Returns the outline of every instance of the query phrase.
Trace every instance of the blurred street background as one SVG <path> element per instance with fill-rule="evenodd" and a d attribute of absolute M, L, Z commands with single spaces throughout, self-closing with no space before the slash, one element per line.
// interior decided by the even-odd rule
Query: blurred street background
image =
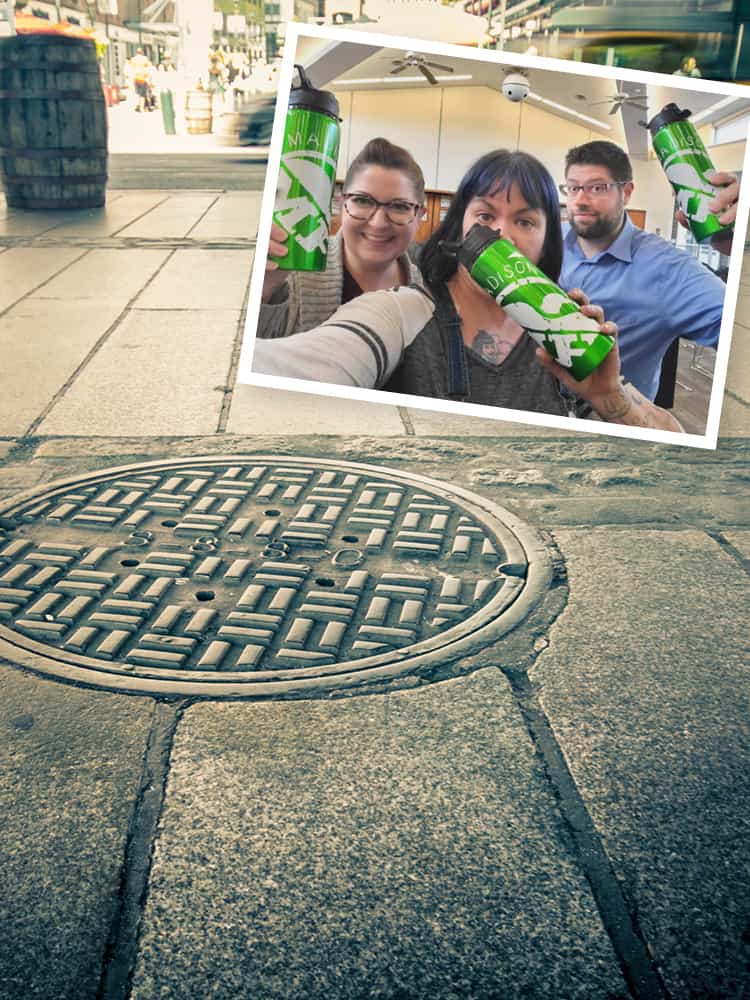
<path fill-rule="evenodd" d="M 153 0 L 5 0 L 0 5 L 0 34 L 59 31 L 94 38 L 102 66 L 102 77 L 110 102 L 133 101 L 132 61 L 140 49 L 154 70 L 150 83 L 155 91 L 199 88 L 212 95 L 216 120 L 237 111 L 243 102 L 274 91 L 276 66 L 283 51 L 286 22 L 326 24 L 467 45 L 669 73 L 679 72 L 687 56 L 696 58 L 688 73 L 720 80 L 750 81 L 750 5 L 744 0 L 623 0 L 348 0 Z"/>

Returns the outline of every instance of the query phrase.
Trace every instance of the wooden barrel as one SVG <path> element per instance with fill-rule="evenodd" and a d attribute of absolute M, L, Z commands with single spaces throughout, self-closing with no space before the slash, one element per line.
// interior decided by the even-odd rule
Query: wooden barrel
<path fill-rule="evenodd" d="M 218 120 L 214 133 L 217 145 L 234 146 L 237 144 L 238 135 L 241 123 L 241 117 L 239 113 L 234 112 L 222 115 Z"/>
<path fill-rule="evenodd" d="M 185 121 L 187 132 L 191 134 L 201 134 L 210 133 L 212 129 L 212 94 L 205 91 L 194 90 L 186 92 Z"/>
<path fill-rule="evenodd" d="M 83 208 L 103 206 L 107 177 L 107 125 L 106 108 L 94 42 L 88 39 L 51 35 L 18 35 L 0 39 L 0 165 L 9 207 L 34 209 Z"/>

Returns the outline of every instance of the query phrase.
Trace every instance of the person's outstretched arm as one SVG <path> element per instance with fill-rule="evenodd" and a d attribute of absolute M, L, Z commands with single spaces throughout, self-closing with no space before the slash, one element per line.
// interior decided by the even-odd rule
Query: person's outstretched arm
<path fill-rule="evenodd" d="M 435 309 L 432 300 L 421 290 L 405 286 L 395 290 L 366 293 L 340 307 L 326 322 L 311 330 L 287 338 L 272 340 L 255 339 L 252 370 L 257 373 L 335 384 L 376 389 L 386 383 L 399 363 L 404 350 L 424 327 Z"/>

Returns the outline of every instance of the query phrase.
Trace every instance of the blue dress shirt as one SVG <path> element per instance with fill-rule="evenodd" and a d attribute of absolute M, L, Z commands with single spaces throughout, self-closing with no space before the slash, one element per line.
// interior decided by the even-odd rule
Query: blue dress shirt
<path fill-rule="evenodd" d="M 581 288 L 593 303 L 603 307 L 606 319 L 617 323 L 623 376 L 652 401 L 657 392 L 663 356 L 673 340 L 679 337 L 715 347 L 718 341 L 726 286 L 720 279 L 690 255 L 657 236 L 641 230 L 626 216 L 623 228 L 613 243 L 606 249 L 589 258 L 584 255 L 570 226 L 564 236 L 564 257 L 559 283 L 564 289 Z"/>

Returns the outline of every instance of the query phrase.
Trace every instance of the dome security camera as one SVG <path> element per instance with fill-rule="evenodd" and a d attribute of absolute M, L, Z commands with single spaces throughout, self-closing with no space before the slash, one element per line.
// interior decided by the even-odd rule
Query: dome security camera
<path fill-rule="evenodd" d="M 506 98 L 515 103 L 523 102 L 528 96 L 530 90 L 530 86 L 528 78 L 520 72 L 510 72 L 504 77 L 502 85 L 502 91 Z"/>

